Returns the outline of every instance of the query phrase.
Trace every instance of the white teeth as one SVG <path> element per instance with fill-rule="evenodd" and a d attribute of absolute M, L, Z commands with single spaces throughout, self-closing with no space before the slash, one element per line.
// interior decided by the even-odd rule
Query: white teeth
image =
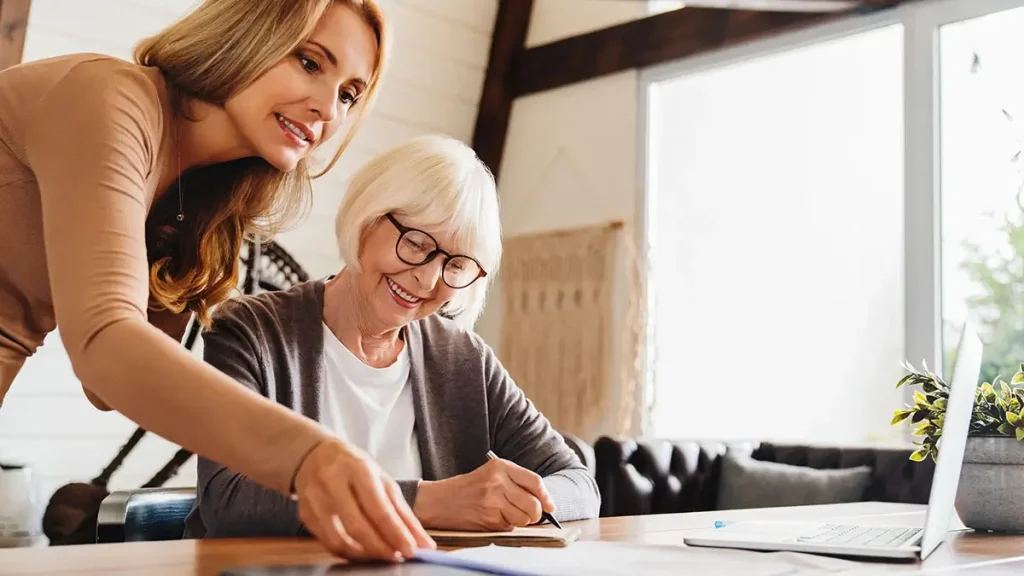
<path fill-rule="evenodd" d="M 286 127 L 299 138 L 305 141 L 308 141 L 306 134 L 296 125 L 280 115 L 276 115 L 279 122 Z"/>
<path fill-rule="evenodd" d="M 409 294 L 405 291 L 396 283 L 389 278 L 386 278 L 389 287 L 404 300 L 412 304 L 418 303 L 421 299 L 416 297 Z"/>

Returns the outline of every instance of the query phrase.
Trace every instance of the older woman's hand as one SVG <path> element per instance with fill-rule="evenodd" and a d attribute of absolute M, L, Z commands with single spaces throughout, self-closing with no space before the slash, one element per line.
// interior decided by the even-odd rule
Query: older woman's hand
<path fill-rule="evenodd" d="M 339 440 L 326 440 L 316 447 L 302 462 L 295 478 L 295 488 L 299 503 L 299 517 L 309 531 L 332 552 L 349 559 L 360 560 L 376 559 L 393 561 L 414 556 L 416 548 L 436 548 L 435 543 L 426 533 L 406 502 L 397 484 L 365 453 Z"/>
<path fill-rule="evenodd" d="M 415 514 L 426 527 L 439 529 L 502 531 L 539 522 L 542 511 L 554 512 L 554 502 L 547 492 L 540 476 L 507 460 L 495 459 L 488 462 L 472 472 L 444 480 L 431 482 L 425 481 L 420 484 L 414 507 Z"/>

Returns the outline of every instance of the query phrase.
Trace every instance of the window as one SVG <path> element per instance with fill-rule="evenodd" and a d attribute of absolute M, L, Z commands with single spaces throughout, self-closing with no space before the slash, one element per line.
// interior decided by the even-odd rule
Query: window
<path fill-rule="evenodd" d="M 650 434 L 660 437 L 859 443 L 882 437 L 899 438 L 903 431 L 889 427 L 889 418 L 902 399 L 893 386 L 902 374 L 903 344 L 903 30 L 896 24 L 755 58 L 674 75 L 648 85 L 648 165 L 647 232 L 650 249 L 652 335 L 649 345 L 653 397 Z"/>
<path fill-rule="evenodd" d="M 970 320 L 986 344 L 981 378 L 990 382 L 998 375 L 1008 382 L 1024 358 L 1024 180 L 1021 142 L 1024 137 L 1024 59 L 1024 9 L 1014 9 L 943 26 L 939 31 L 940 63 L 941 191 L 942 259 L 942 340 L 946 372 L 950 369 L 962 322 Z"/>
<path fill-rule="evenodd" d="M 1024 0 L 932 0 L 901 5 L 643 71 L 645 113 L 643 227 L 648 244 L 649 287 L 646 387 L 649 435 L 858 444 L 875 440 L 909 441 L 906 429 L 889 427 L 892 410 L 911 398 L 892 389 L 905 359 L 948 374 L 962 324 L 970 320 L 986 344 L 981 379 L 1010 378 L 1024 360 L 1024 79 Z"/>

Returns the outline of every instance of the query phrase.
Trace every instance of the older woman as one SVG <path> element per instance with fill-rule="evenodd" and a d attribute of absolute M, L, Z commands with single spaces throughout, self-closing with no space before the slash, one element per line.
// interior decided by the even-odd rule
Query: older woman
<path fill-rule="evenodd" d="M 219 311 L 203 345 L 206 360 L 247 387 L 317 421 L 344 440 L 362 449 L 395 479 L 420 522 L 427 528 L 501 530 L 538 522 L 544 510 L 560 521 L 595 517 L 599 510 L 599 495 L 594 481 L 572 450 L 518 388 L 487 345 L 469 329 L 482 310 L 488 282 L 500 262 L 501 244 L 497 194 L 492 176 L 467 146 L 448 138 L 432 136 L 415 139 L 376 158 L 354 176 L 336 221 L 340 253 L 347 266 L 325 283 L 316 280 L 286 291 L 239 299 Z M 200 459 L 197 505 L 186 521 L 186 537 L 293 535 L 304 533 L 291 501 L 212 461 Z M 357 541 L 374 540 L 369 525 L 343 526 Z M 488 461 L 489 450 L 500 458 Z"/>

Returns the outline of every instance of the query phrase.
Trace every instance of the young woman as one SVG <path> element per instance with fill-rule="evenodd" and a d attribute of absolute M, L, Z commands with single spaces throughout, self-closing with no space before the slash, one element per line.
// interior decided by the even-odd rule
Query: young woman
<path fill-rule="evenodd" d="M 76 54 L 20 65 L 0 73 L 0 273 L 0 402 L 23 364 L 52 330 L 58 328 L 75 372 L 91 402 L 99 408 L 117 410 L 141 426 L 203 456 L 222 462 L 266 487 L 297 498 L 300 520 L 334 552 L 355 558 L 397 559 L 433 545 L 405 502 L 396 483 L 366 455 L 308 419 L 254 393 L 185 352 L 178 343 L 190 314 L 208 326 L 211 308 L 226 299 L 237 283 L 239 248 L 245 233 L 271 233 L 293 220 L 310 201 L 310 157 L 354 113 L 353 129 L 378 87 L 385 61 L 386 25 L 374 0 L 206 0 L 189 15 L 136 47 L 135 64 L 96 54 Z"/>

